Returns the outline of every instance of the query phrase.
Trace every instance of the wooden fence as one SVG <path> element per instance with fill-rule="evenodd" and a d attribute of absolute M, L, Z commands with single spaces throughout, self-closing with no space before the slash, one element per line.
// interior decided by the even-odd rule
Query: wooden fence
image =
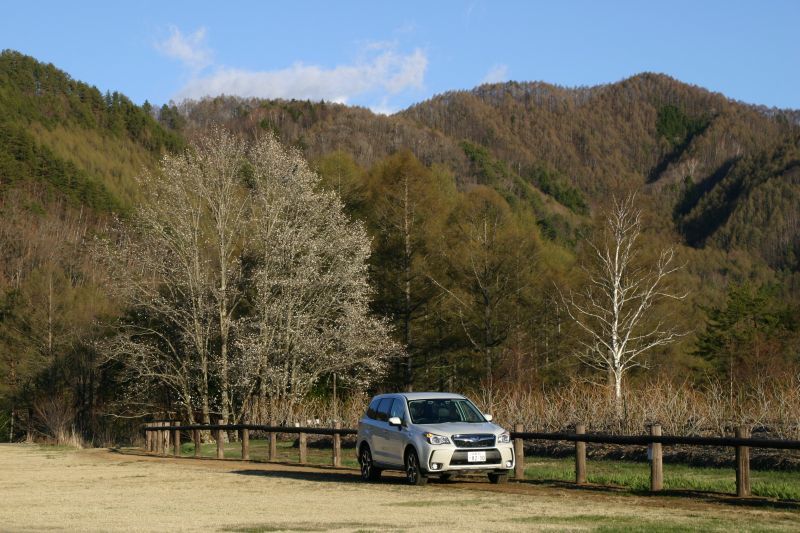
<path fill-rule="evenodd" d="M 182 425 L 177 421 L 156 421 L 145 427 L 147 451 L 163 455 L 170 455 L 170 447 L 174 457 L 181 457 L 181 432 L 190 433 L 194 446 L 194 456 L 200 458 L 201 431 L 213 431 L 216 444 L 216 459 L 224 459 L 224 442 L 223 431 L 238 431 L 241 447 L 241 460 L 250 460 L 249 447 L 250 431 L 259 431 L 267 433 L 269 443 L 267 461 L 277 461 L 277 434 L 282 433 L 299 434 L 299 462 L 304 465 L 307 461 L 307 435 L 325 435 L 333 437 L 332 456 L 332 466 L 341 467 L 341 437 L 345 435 L 356 435 L 358 430 L 341 428 L 340 422 L 336 421 L 333 428 L 280 426 L 274 423 L 270 425 L 240 424 L 224 424 L 221 419 L 218 424 L 208 425 Z"/>
<path fill-rule="evenodd" d="M 736 452 L 736 496 L 748 498 L 751 494 L 750 471 L 750 448 L 800 450 L 800 441 L 751 438 L 748 429 L 744 427 L 737 428 L 734 437 L 670 436 L 661 434 L 661 426 L 656 424 L 649 426 L 649 435 L 626 435 L 586 434 L 584 424 L 576 425 L 574 433 L 552 433 L 524 432 L 522 424 L 517 424 L 511 434 L 516 459 L 514 476 L 518 479 L 524 479 L 525 461 L 523 444 L 525 440 L 575 442 L 575 482 L 579 485 L 587 483 L 586 443 L 621 445 L 637 445 L 648 446 L 651 470 L 650 490 L 655 492 L 663 490 L 663 471 L 662 446 L 677 445 L 715 447 L 734 447 Z M 224 431 L 239 431 L 242 460 L 249 460 L 249 431 L 260 431 L 268 434 L 269 445 L 267 460 L 277 461 L 277 433 L 299 434 L 299 462 L 305 465 L 307 458 L 307 435 L 331 435 L 333 439 L 331 464 L 336 467 L 341 467 L 341 436 L 357 434 L 355 429 L 342 428 L 337 421 L 333 428 L 279 426 L 275 423 L 268 425 L 240 424 L 224 424 L 221 419 L 217 425 L 181 425 L 176 421 L 155 421 L 144 427 L 147 451 L 168 456 L 171 446 L 174 457 L 180 457 L 180 432 L 191 432 L 196 457 L 200 457 L 200 431 L 212 431 L 217 444 L 217 459 L 224 459 Z"/>

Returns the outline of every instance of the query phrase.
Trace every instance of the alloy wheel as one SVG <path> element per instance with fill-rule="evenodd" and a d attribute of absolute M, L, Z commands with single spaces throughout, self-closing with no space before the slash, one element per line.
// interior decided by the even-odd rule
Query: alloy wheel
<path fill-rule="evenodd" d="M 425 485 L 427 481 L 427 477 L 422 473 L 417 455 L 414 450 L 410 450 L 406 455 L 406 472 L 407 482 L 412 485 Z"/>
<path fill-rule="evenodd" d="M 372 460 L 371 453 L 368 447 L 364 446 L 362 449 L 360 458 L 361 472 L 361 476 L 363 480 L 368 481 L 372 479 L 373 469 L 373 465 Z"/>

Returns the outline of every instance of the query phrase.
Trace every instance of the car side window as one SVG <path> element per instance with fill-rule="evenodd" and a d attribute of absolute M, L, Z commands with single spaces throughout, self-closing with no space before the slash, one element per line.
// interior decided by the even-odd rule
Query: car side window
<path fill-rule="evenodd" d="M 401 421 L 405 421 L 405 401 L 401 399 L 396 398 L 393 403 L 389 414 L 389 418 L 394 417 L 398 417 Z"/>
<path fill-rule="evenodd" d="M 389 412 L 394 398 L 385 398 L 380 401 L 378 406 L 376 419 L 380 421 L 388 421 L 389 416 Z"/>
<path fill-rule="evenodd" d="M 380 398 L 374 398 L 370 404 L 367 410 L 366 416 L 371 419 L 377 419 L 377 414 L 378 406 L 380 402 Z"/>

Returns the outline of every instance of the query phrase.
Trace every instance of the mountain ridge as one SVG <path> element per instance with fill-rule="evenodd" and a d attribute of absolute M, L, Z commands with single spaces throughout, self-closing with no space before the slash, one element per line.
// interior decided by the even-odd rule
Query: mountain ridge
<path fill-rule="evenodd" d="M 723 376 L 733 363 L 726 344 L 702 356 L 701 326 L 750 287 L 784 318 L 800 307 L 800 130 L 792 113 L 745 105 L 663 75 L 646 73 L 596 88 L 566 89 L 538 82 L 495 84 L 440 95 L 387 117 L 362 108 L 322 102 L 215 97 L 156 108 L 135 105 L 121 93 L 106 94 L 32 58 L 6 50 L 0 60 L 0 404 L 30 406 L 44 394 L 75 404 L 77 425 L 86 431 L 104 424 L 97 415 L 118 400 L 119 369 L 103 364 L 97 346 L 127 310 L 110 296 L 111 277 L 89 253 L 94 235 L 107 234 L 117 218 L 122 224 L 141 198 L 137 174 L 157 169 L 162 154 L 180 151 L 216 124 L 248 140 L 271 134 L 302 153 L 321 177 L 321 186 L 338 191 L 348 215 L 362 223 L 373 240 L 369 267 L 375 313 L 386 318 L 410 355 L 386 383 L 400 385 L 413 373 L 421 387 L 477 387 L 486 376 L 513 376 L 513 386 L 553 384 L 573 375 L 596 379 L 574 359 L 578 334 L 571 326 L 558 292 L 580 287 L 583 263 L 592 250 L 585 242 L 602 231 L 603 211 L 612 198 L 634 193 L 642 215 L 641 258 L 650 258 L 671 245 L 684 267 L 674 278 L 687 297 L 658 311 L 687 336 L 647 357 L 655 375 L 684 380 Z M 781 318 L 768 339 L 759 329 L 737 354 L 738 372 L 756 374 L 759 368 L 782 369 L 794 364 L 800 326 Z M 739 329 L 716 337 L 738 339 Z"/>

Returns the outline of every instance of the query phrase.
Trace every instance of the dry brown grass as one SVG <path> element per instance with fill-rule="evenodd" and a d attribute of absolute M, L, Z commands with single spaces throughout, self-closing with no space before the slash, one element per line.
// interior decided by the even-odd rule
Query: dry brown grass
<path fill-rule="evenodd" d="M 572 429 L 576 423 L 584 423 L 590 432 L 605 432 L 623 434 L 642 434 L 650 423 L 660 423 L 665 434 L 676 435 L 729 435 L 735 426 L 746 425 L 768 433 L 771 438 L 800 439 L 800 373 L 788 373 L 781 375 L 754 378 L 731 389 L 726 383 L 712 380 L 702 385 L 663 379 L 655 379 L 629 387 L 624 391 L 622 419 L 618 416 L 615 403 L 607 387 L 576 380 L 557 386 L 537 388 L 517 388 L 502 384 L 461 391 L 473 400 L 485 412 L 492 414 L 497 422 L 508 427 L 520 422 L 530 431 L 557 432 Z M 356 427 L 370 399 L 368 395 L 357 393 L 340 400 L 335 408 L 330 398 L 311 398 L 290 408 L 273 407 L 274 414 L 254 417 L 255 423 L 267 423 L 272 418 L 288 424 L 332 426 L 334 418 L 341 419 L 344 427 Z"/>
<path fill-rule="evenodd" d="M 628 434 L 641 434 L 649 424 L 660 423 L 665 434 L 678 435 L 729 435 L 735 426 L 744 425 L 768 432 L 770 437 L 785 439 L 800 439 L 800 374 L 787 373 L 786 375 L 757 378 L 732 388 L 715 380 L 700 386 L 663 379 L 652 380 L 626 389 L 623 398 L 623 417 L 618 416 L 614 400 L 606 387 L 575 380 L 560 386 L 543 389 L 482 388 L 469 395 L 487 412 L 491 412 L 498 421 L 510 426 L 521 422 L 528 430 L 556 432 L 571 429 L 577 423 L 584 423 L 589 431 Z"/>
<path fill-rule="evenodd" d="M 441 529 L 467 531 L 574 530 L 653 528 L 660 530 L 793 530 L 800 519 L 799 512 L 671 498 L 625 496 L 559 487 L 512 483 L 499 487 L 483 483 L 434 484 L 424 488 L 406 487 L 395 477 L 378 484 L 361 484 L 354 471 L 208 460 L 165 459 L 99 450 L 68 451 L 35 446 L 0 445 L 0 530 L 136 531 L 175 530 L 256 531 L 384 531 Z"/>

